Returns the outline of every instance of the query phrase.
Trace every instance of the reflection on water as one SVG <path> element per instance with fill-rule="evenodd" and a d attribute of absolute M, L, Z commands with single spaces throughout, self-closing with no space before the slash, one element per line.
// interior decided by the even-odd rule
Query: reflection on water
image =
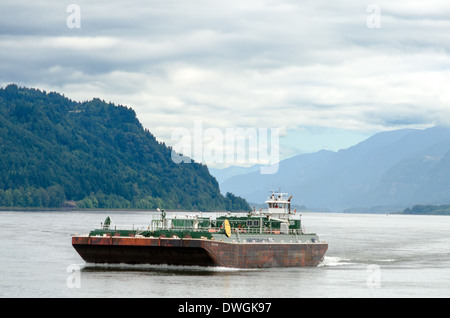
<path fill-rule="evenodd" d="M 81 272 L 138 272 L 159 275 L 175 275 L 194 276 L 233 275 L 240 274 L 240 272 L 257 271 L 254 269 L 240 269 L 221 267 L 212 267 L 190 266 L 159 265 L 141 264 L 137 265 L 121 264 L 86 264 L 81 267 Z"/>

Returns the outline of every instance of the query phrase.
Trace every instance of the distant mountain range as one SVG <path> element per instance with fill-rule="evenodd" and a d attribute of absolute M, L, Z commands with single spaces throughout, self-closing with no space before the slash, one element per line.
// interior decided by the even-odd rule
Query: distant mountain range
<path fill-rule="evenodd" d="M 352 147 L 336 152 L 324 150 L 314 153 L 300 155 L 281 161 L 278 172 L 272 175 L 261 175 L 259 171 L 241 170 L 239 175 L 227 176 L 227 170 L 222 171 L 220 177 L 217 171 L 211 170 L 212 174 L 218 177 L 222 191 L 230 191 L 245 198 L 250 202 L 260 203 L 264 201 L 268 191 L 280 189 L 294 195 L 293 202 L 314 210 L 361 212 L 393 212 L 418 204 L 450 204 L 450 129 L 443 127 L 434 127 L 425 130 L 405 129 L 379 133 Z"/>

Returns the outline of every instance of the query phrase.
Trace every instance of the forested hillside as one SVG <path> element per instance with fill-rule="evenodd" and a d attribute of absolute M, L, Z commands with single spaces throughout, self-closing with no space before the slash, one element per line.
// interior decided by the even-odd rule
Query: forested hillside
<path fill-rule="evenodd" d="M 400 213 L 402 214 L 423 215 L 450 215 L 450 205 L 416 205 L 411 208 L 407 208 Z"/>
<path fill-rule="evenodd" d="M 147 130 L 143 128 L 132 109 L 124 106 L 119 106 L 96 99 L 85 102 L 75 102 L 57 93 L 19 87 L 14 84 L 0 90 L 0 206 L 15 207 L 59 207 L 68 201 L 74 201 L 80 208 L 127 208 L 150 209 L 156 208 L 198 210 L 250 210 L 246 201 L 229 193 L 225 197 L 220 194 L 217 180 L 210 175 L 206 166 L 196 163 L 174 163 L 171 158 L 171 148 L 160 142 Z"/>

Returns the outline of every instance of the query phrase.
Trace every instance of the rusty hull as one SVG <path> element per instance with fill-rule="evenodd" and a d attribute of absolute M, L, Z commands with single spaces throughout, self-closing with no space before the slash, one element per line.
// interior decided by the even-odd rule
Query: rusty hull
<path fill-rule="evenodd" d="M 88 263 L 127 264 L 157 264 L 180 265 L 215 266 L 239 268 L 299 267 L 304 266 L 317 266 L 323 258 L 328 247 L 328 243 L 239 243 L 223 242 L 206 239 L 174 238 L 121 237 L 115 236 L 98 237 L 74 236 L 72 240 L 72 245 L 83 259 Z"/>

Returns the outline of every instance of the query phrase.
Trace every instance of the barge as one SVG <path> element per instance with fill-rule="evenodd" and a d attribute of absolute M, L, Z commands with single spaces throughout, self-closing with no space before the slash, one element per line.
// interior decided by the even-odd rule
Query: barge
<path fill-rule="evenodd" d="M 266 202 L 267 210 L 263 210 L 232 214 L 228 212 L 218 216 L 190 215 L 175 215 L 169 219 L 164 210 L 146 226 L 134 228 L 120 228 L 112 225 L 109 216 L 100 227 L 86 235 L 72 236 L 72 245 L 78 253 L 87 263 L 114 264 L 155 264 L 209 266 L 240 268 L 259 268 L 316 266 L 321 262 L 328 248 L 328 243 L 321 241 L 317 234 L 303 232 L 300 216 L 295 211 L 291 211 L 291 197 L 287 198 L 287 194 L 272 192 Z"/>

